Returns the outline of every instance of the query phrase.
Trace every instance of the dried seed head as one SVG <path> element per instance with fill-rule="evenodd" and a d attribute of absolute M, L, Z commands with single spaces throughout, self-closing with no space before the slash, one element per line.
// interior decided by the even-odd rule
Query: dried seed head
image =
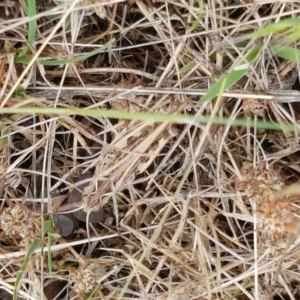
<path fill-rule="evenodd" d="M 267 101 L 265 100 L 262 101 L 260 100 L 249 98 L 245 98 L 242 104 L 243 111 L 247 114 L 245 115 L 253 115 L 251 114 L 257 115 L 263 117 L 265 116 L 265 113 L 267 109 Z"/>
<path fill-rule="evenodd" d="M 284 238 L 288 235 L 297 231 L 296 227 L 298 223 L 295 216 L 296 211 L 288 199 L 288 192 L 293 192 L 300 190 L 300 189 L 286 187 L 282 178 L 279 173 L 272 169 L 268 169 L 263 166 L 257 170 L 249 171 L 244 175 L 246 180 L 241 186 L 248 192 L 250 199 L 256 203 L 256 213 L 258 217 L 258 228 L 265 234 L 270 237 L 275 239 Z"/>
<path fill-rule="evenodd" d="M 15 239 L 21 239 L 20 244 L 21 246 L 26 244 L 24 240 L 31 241 L 36 237 L 35 231 L 36 223 L 38 215 L 34 212 L 30 211 L 22 204 L 12 204 L 8 207 L 4 208 L 0 217 L 0 227 L 4 233 L 7 237 L 11 237 Z"/>
<path fill-rule="evenodd" d="M 74 284 L 72 289 L 76 294 L 80 294 L 81 295 L 86 293 L 90 291 L 95 288 L 98 283 L 97 282 L 102 275 L 101 272 L 95 272 L 96 268 L 97 270 L 97 265 L 93 263 L 89 264 L 85 263 L 81 263 L 79 267 L 76 272 L 72 273 L 71 274 L 71 280 Z"/>
<path fill-rule="evenodd" d="M 262 200 L 259 204 L 259 211 L 257 211 L 258 216 L 259 216 L 258 220 L 259 228 L 265 232 L 265 233 L 269 233 L 273 235 L 277 239 L 284 236 L 287 233 L 291 233 L 295 232 L 296 225 L 297 223 L 293 211 L 293 207 L 289 203 L 285 202 L 281 202 L 275 199 L 271 200 L 266 199 L 264 203 Z"/>
<path fill-rule="evenodd" d="M 253 198 L 257 195 L 259 199 L 267 197 L 272 197 L 276 193 L 281 192 L 284 187 L 284 182 L 282 178 L 279 173 L 272 169 L 267 169 L 265 165 L 261 164 L 257 170 L 253 170 L 252 164 L 245 164 L 242 168 L 242 174 L 244 178 L 242 182 L 237 183 L 238 188 L 245 189 Z"/>

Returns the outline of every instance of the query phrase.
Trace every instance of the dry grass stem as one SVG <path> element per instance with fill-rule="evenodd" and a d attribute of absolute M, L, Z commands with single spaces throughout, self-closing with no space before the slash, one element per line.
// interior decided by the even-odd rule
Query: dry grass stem
<path fill-rule="evenodd" d="M 166 299 L 171 300 L 194 299 L 251 299 L 300 299 L 299 258 L 300 207 L 299 126 L 299 66 L 296 60 L 280 56 L 276 51 L 276 45 L 282 46 L 294 27 L 257 37 L 249 35 L 287 18 L 299 16 L 300 4 L 295 1 L 215 0 L 197 1 L 112 0 L 108 1 L 0 1 L 0 108 L 33 108 L 32 114 L 0 114 L 0 197 L 1 201 L 0 230 L 0 299 L 11 299 L 14 292 L 18 299 Z M 225 80 L 218 94 L 208 101 L 198 102 L 222 76 L 229 76 L 244 69 L 248 71 L 227 88 Z M 81 108 L 81 115 L 47 113 L 45 109 Z M 117 118 L 86 116 L 85 109 L 106 112 L 115 110 Z M 126 113 L 150 113 L 147 120 L 128 119 Z M 262 122 L 279 123 L 278 130 L 262 129 Z M 199 122 L 186 116 L 207 117 L 207 122 Z M 180 123 L 172 122 L 171 115 L 183 115 Z M 291 48 L 299 49 L 299 38 L 293 38 Z M 258 44 L 257 56 L 251 62 L 249 56 Z M 155 114 L 162 114 L 166 122 L 156 122 Z M 227 124 L 215 124 L 215 118 L 223 118 Z M 243 126 L 236 126 L 235 120 L 244 120 Z"/>

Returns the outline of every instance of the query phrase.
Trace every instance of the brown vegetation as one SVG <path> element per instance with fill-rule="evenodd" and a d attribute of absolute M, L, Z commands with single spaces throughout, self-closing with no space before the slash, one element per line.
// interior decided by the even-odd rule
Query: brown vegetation
<path fill-rule="evenodd" d="M 299 299 L 299 196 L 300 192 L 299 175 L 298 101 L 299 77 L 298 65 L 276 57 L 268 47 L 269 37 L 265 37 L 259 57 L 243 78 L 217 99 L 199 105 L 199 100 L 216 80 L 246 55 L 256 40 L 242 42 L 241 37 L 282 19 L 299 15 L 300 5 L 293 1 L 232 1 L 201 0 L 179 1 L 122 0 L 100 1 L 37 1 L 37 27 L 34 37 L 30 37 L 34 19 L 26 7 L 27 1 L 0 1 L 0 38 L 1 50 L 0 73 L 0 113 L 2 108 L 33 107 L 32 113 L 0 114 L 0 194 L 3 209 L 0 218 L 1 300 L 13 293 L 18 272 L 32 244 L 37 240 L 39 246 L 26 264 L 18 290 L 18 298 L 26 299 L 84 299 L 89 294 L 91 299 L 280 299 Z M 167 117 L 173 114 L 213 117 L 207 123 L 200 123 L 187 118 L 181 122 L 172 122 Z M 277 122 L 283 129 L 275 131 L 249 126 L 249 120 Z M 113 118 L 84 115 L 87 108 L 96 110 L 114 110 L 118 115 Z M 76 114 L 58 114 L 49 108 L 77 108 L 83 110 Z M 157 113 L 166 115 L 166 122 L 157 123 L 152 117 Z M 214 124 L 214 117 L 227 119 L 226 125 Z M 43 231 L 47 220 L 52 220 L 55 227 Z M 237 118 L 246 120 L 243 127 L 232 124 Z M 284 124 L 294 124 L 295 131 L 285 130 Z M 142 112 L 151 114 L 142 117 L 133 117 Z M 103 46 L 103 50 L 84 56 Z M 35 109 L 45 109 L 44 113 L 35 113 Z"/>

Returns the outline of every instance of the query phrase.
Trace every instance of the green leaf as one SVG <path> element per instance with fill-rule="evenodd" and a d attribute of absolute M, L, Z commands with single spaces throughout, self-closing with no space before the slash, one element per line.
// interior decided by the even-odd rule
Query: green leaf
<path fill-rule="evenodd" d="M 283 20 L 282 20 L 277 23 L 268 25 L 252 33 L 245 36 L 245 39 L 258 38 L 267 36 L 271 34 L 278 33 L 290 28 L 297 26 L 299 26 L 300 22 L 300 18 L 287 18 Z"/>
<path fill-rule="evenodd" d="M 61 235 L 57 233 L 48 233 L 48 236 L 52 237 L 53 239 L 57 239 L 61 237 Z"/>
<path fill-rule="evenodd" d="M 76 57 L 71 58 L 55 59 L 47 60 L 39 59 L 38 62 L 39 64 L 47 66 L 57 66 L 64 65 L 70 63 L 74 63 L 82 61 L 97 54 L 104 52 L 106 49 L 110 47 L 114 40 L 111 40 L 109 43 L 99 48 L 95 49 L 90 52 L 83 54 L 80 55 Z M 31 58 L 27 56 L 21 56 L 17 55 L 15 59 L 16 64 L 17 63 L 28 64 L 31 60 Z"/>
<path fill-rule="evenodd" d="M 48 247 L 47 255 L 48 269 L 50 275 L 52 272 L 52 254 L 51 249 L 53 234 L 52 236 L 53 227 L 53 223 L 51 219 L 44 221 L 42 231 L 43 235 L 47 235 L 47 249 Z"/>
<path fill-rule="evenodd" d="M 299 63 L 300 61 L 300 51 L 299 49 L 285 46 L 278 46 L 275 45 L 271 46 L 271 48 L 276 55 L 277 56 L 284 59 L 288 60 L 295 63 Z"/>
<path fill-rule="evenodd" d="M 237 82 L 244 76 L 247 74 L 250 66 L 250 63 L 253 63 L 257 57 L 259 53 L 261 47 L 260 46 L 256 46 L 251 50 L 246 59 L 246 63 L 245 61 L 241 61 L 238 65 L 232 68 L 228 73 L 229 74 L 224 75 L 216 81 L 208 91 L 201 99 L 198 104 L 202 104 L 208 101 L 209 101 L 218 95 L 219 95 L 225 90 L 229 88 L 235 84 Z"/>
<path fill-rule="evenodd" d="M 35 40 L 37 29 L 37 22 L 36 18 L 34 18 L 28 22 L 28 31 L 27 38 L 29 45 L 32 45 Z M 28 5 L 24 5 L 23 8 L 25 12 L 25 13 L 29 18 L 31 17 L 35 17 L 37 13 L 36 6 L 36 1 L 34 0 L 28 0 Z M 22 57 L 26 55 L 30 48 L 30 46 L 26 45 L 19 54 L 20 57 Z"/>
<path fill-rule="evenodd" d="M 179 73 L 181 74 L 189 71 L 196 66 L 196 62 L 192 61 L 188 63 L 183 66 L 179 69 Z"/>
<path fill-rule="evenodd" d="M 261 121 L 256 120 L 250 121 L 243 119 L 237 119 L 232 120 L 225 117 L 214 117 L 212 120 L 211 116 L 198 116 L 183 114 L 168 114 L 144 112 L 132 112 L 103 109 L 95 109 L 69 108 L 52 108 L 30 107 L 5 107 L 0 109 L 0 114 L 42 114 L 49 115 L 53 114 L 58 115 L 73 115 L 94 117 L 98 118 L 103 117 L 117 119 L 132 120 L 160 122 L 177 123 L 184 124 L 189 123 L 189 124 L 197 122 L 202 123 L 226 124 L 230 121 L 233 126 L 241 126 L 245 127 L 247 126 L 264 129 L 294 131 L 297 129 L 293 123 L 285 124 L 280 124 L 275 122 Z"/>
<path fill-rule="evenodd" d="M 290 44 L 298 42 L 300 38 L 300 27 L 297 27 L 293 29 L 291 33 L 288 34 L 285 38 L 285 45 L 290 45 Z"/>
<path fill-rule="evenodd" d="M 198 6 L 199 8 L 196 20 L 193 23 L 190 29 L 191 31 L 191 32 L 195 30 L 198 26 L 203 18 L 204 8 L 203 0 L 198 0 Z"/>
<path fill-rule="evenodd" d="M 33 20 L 29 21 L 28 28 L 28 41 L 31 45 L 35 40 L 37 29 L 37 21 L 35 17 Z M 37 13 L 36 8 L 36 1 L 34 0 L 28 0 L 28 13 L 27 11 L 28 17 L 32 17 L 36 16 Z"/>
<path fill-rule="evenodd" d="M 19 86 L 14 92 L 14 97 L 19 100 L 25 100 L 27 98 L 26 95 L 25 89 L 21 86 Z"/>
<path fill-rule="evenodd" d="M 16 280 L 14 286 L 13 300 L 17 300 L 18 296 L 17 294 L 19 285 L 23 276 L 23 274 L 27 266 L 32 255 L 39 245 L 39 240 L 34 240 L 31 245 L 21 266 L 20 271 L 18 272 Z"/>
<path fill-rule="evenodd" d="M 248 68 L 241 70 L 233 70 L 228 73 L 228 75 L 222 76 L 209 90 L 201 99 L 199 103 L 200 104 L 202 104 L 212 99 L 223 92 L 225 90 L 230 87 L 243 77 L 243 76 L 247 74 L 248 70 Z"/>

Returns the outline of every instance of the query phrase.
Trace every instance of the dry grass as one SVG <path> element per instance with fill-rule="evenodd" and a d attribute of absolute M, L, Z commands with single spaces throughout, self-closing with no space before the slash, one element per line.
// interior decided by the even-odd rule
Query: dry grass
<path fill-rule="evenodd" d="M 298 130 L 299 107 L 295 93 L 299 87 L 299 66 L 276 57 L 268 47 L 271 37 L 265 37 L 259 57 L 246 75 L 221 97 L 201 105 L 197 102 L 216 80 L 247 54 L 256 39 L 239 44 L 241 37 L 284 18 L 299 15 L 300 5 L 294 1 L 217 1 L 213 0 L 199 1 L 122 1 L 38 1 L 37 29 L 30 45 L 28 14 L 21 1 L 0 1 L 0 28 L 1 60 L 0 69 L 1 107 L 76 108 L 112 109 L 119 112 L 119 119 L 85 117 L 81 115 L 25 114 L 1 115 L 0 164 L 0 195 L 2 202 L 0 225 L 1 299 L 9 299 L 16 288 L 16 278 L 27 253 L 31 254 L 17 288 L 19 299 L 88 299 L 134 299 L 300 299 L 299 252 L 299 139 L 296 132 L 267 130 L 247 125 L 250 120 L 273 121 L 283 125 L 291 122 Z M 211 117 L 211 122 L 157 123 L 151 119 L 144 121 L 122 119 L 122 111 L 160 113 L 168 115 L 176 113 Z M 76 57 L 108 44 L 104 52 L 67 64 L 60 60 Z M 41 231 L 52 218 L 55 224 L 53 231 L 43 236 Z M 29 65 L 16 56 L 26 45 Z M 217 125 L 212 122 L 214 117 L 228 118 L 227 125 Z M 236 118 L 245 118 L 245 126 L 239 127 L 232 125 Z M 35 64 L 34 59 L 52 60 L 54 65 Z M 29 249 L 36 239 L 40 245 L 33 254 Z"/>

